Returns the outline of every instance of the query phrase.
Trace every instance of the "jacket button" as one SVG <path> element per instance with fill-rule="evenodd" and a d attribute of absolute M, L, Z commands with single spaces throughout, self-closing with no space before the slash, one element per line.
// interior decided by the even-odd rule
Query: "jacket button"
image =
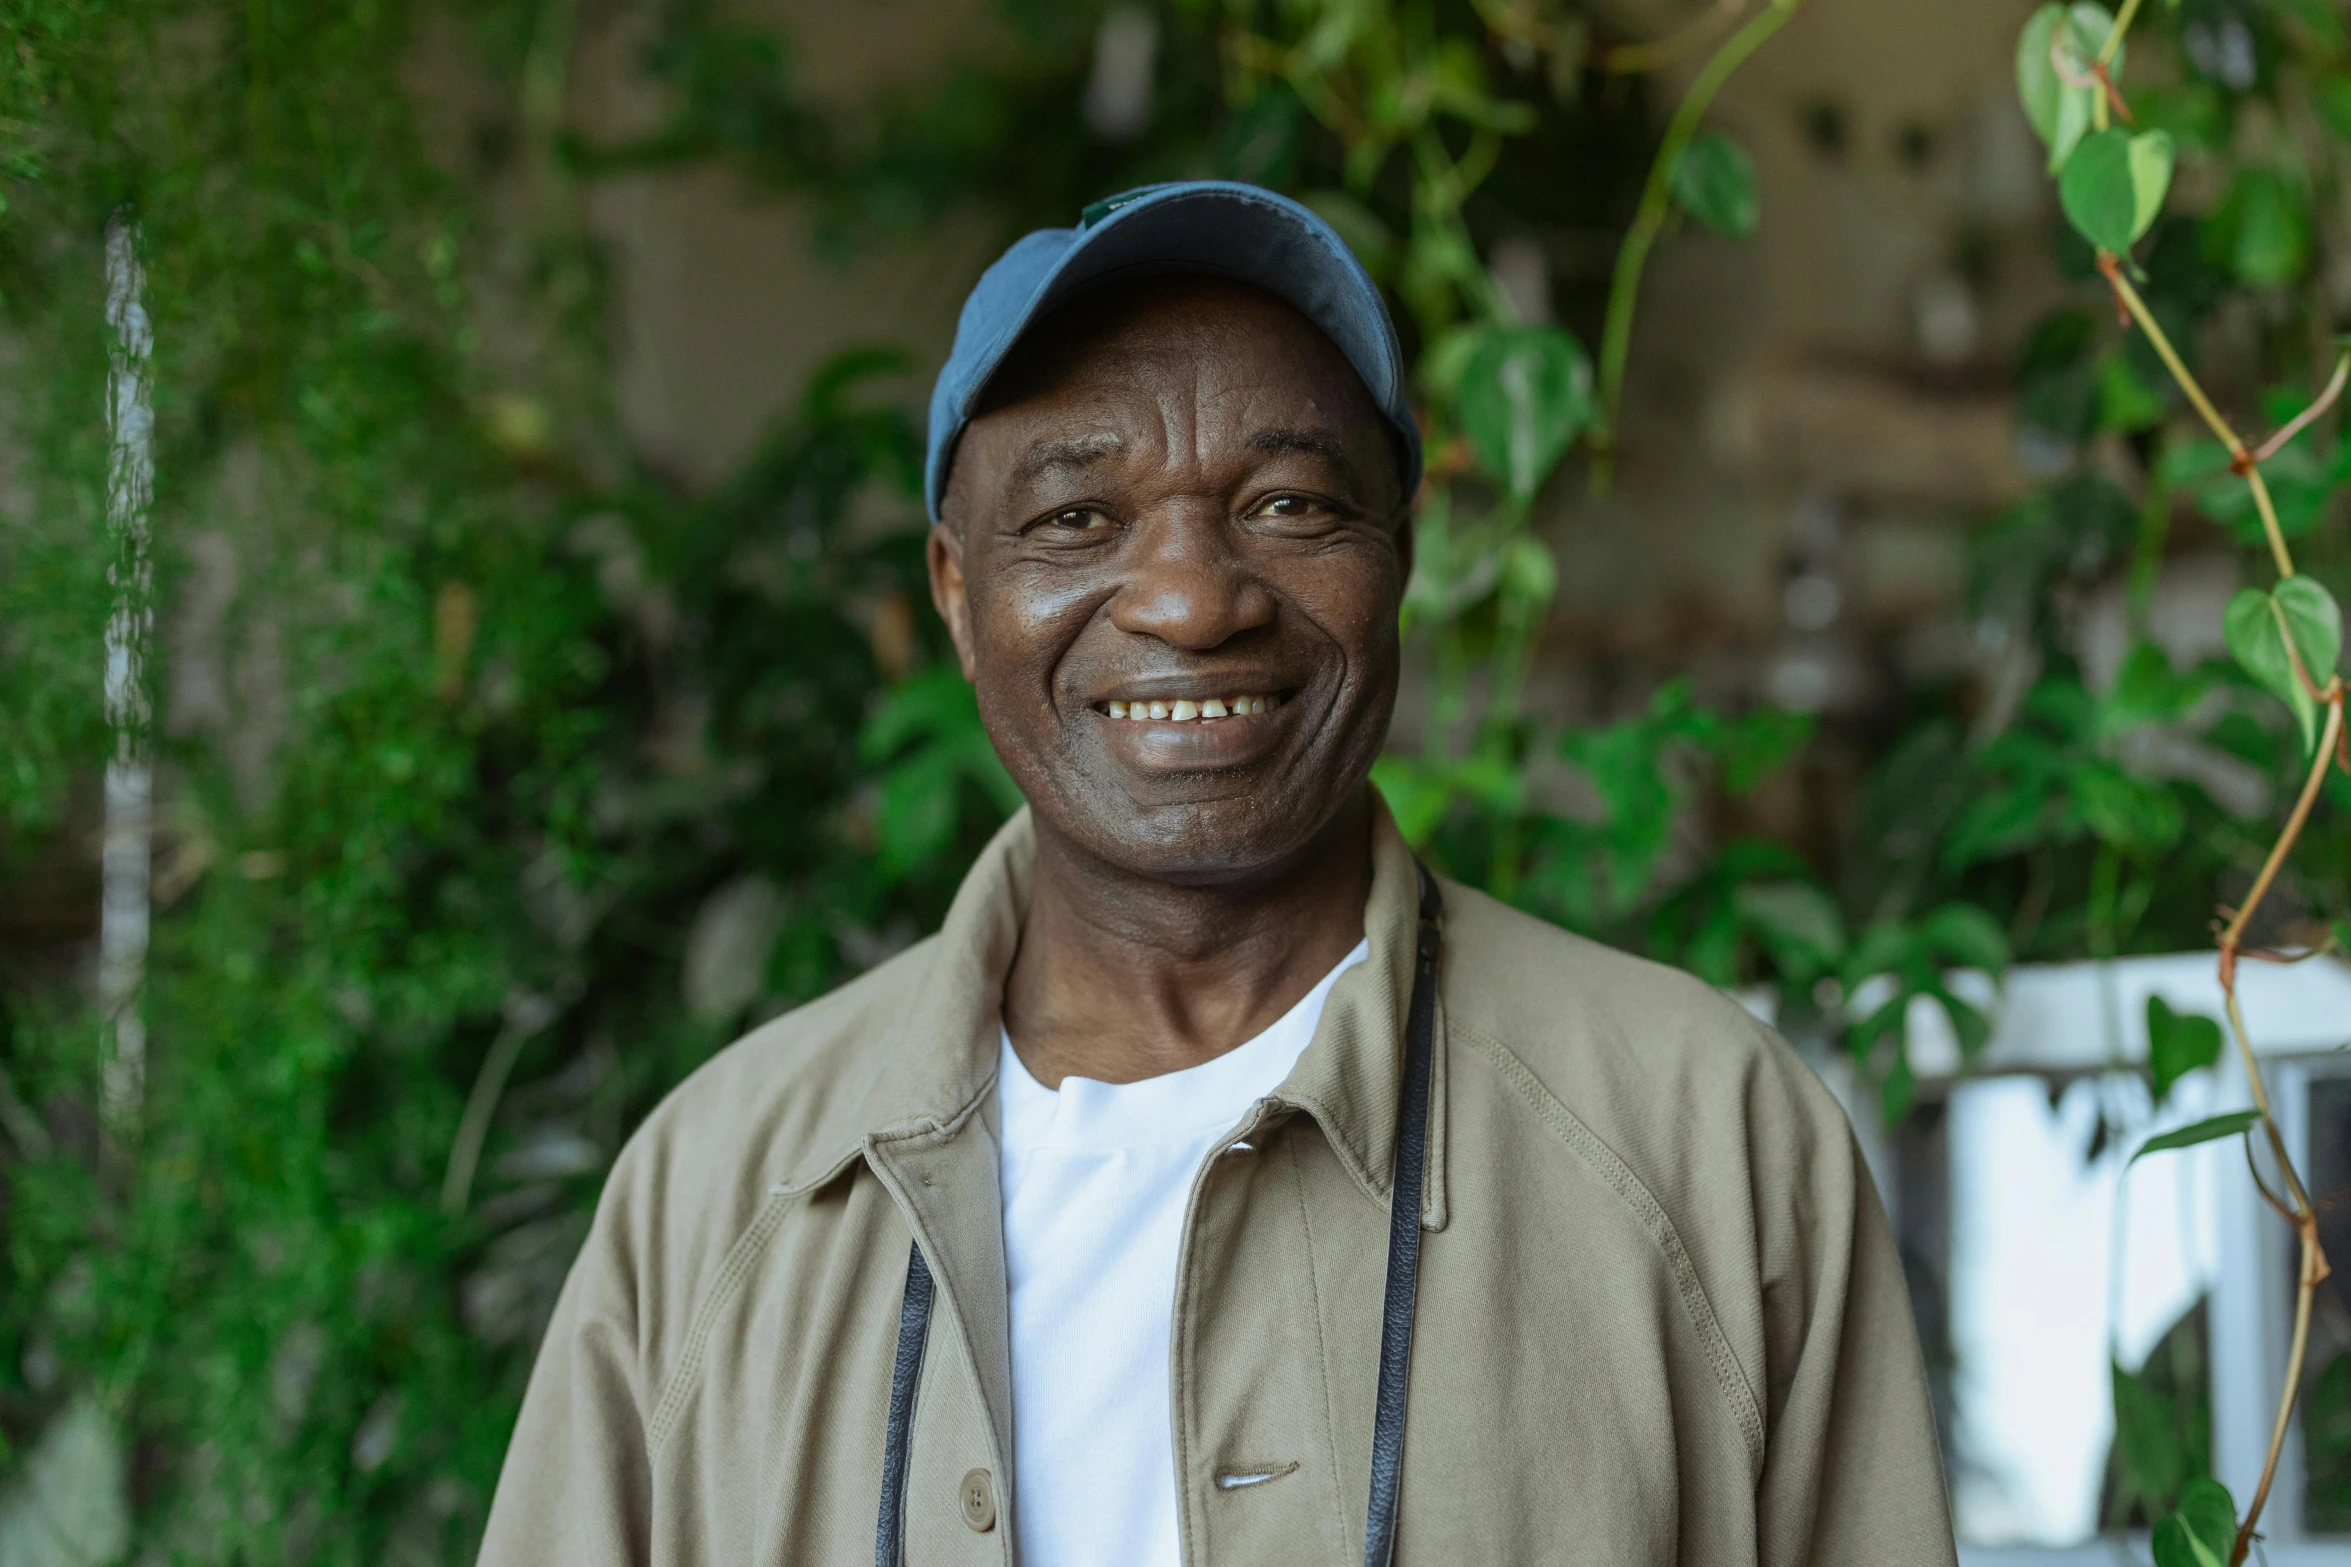
<path fill-rule="evenodd" d="M 963 1521 L 975 1532 L 986 1532 L 992 1529 L 996 1521 L 996 1511 L 990 1475 L 985 1469 L 973 1469 L 965 1475 L 960 1485 L 959 1500 Z"/>

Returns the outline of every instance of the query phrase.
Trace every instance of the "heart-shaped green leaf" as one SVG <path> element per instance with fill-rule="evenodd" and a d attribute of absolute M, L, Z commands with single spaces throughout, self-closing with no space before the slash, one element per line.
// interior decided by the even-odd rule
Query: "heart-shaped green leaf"
<path fill-rule="evenodd" d="M 2224 1113 L 2149 1139 L 2132 1157 L 2132 1164 L 2150 1154 L 2181 1149 L 2240 1134 L 2260 1120 L 2259 1110 L 2246 1109 Z"/>
<path fill-rule="evenodd" d="M 2094 121 L 2095 86 L 2086 84 L 2091 62 L 2111 29 L 2112 17 L 2102 6 L 2086 3 L 2070 5 L 2048 4 L 2036 11 L 2019 35 L 2015 64 L 2020 101 L 2036 133 L 2049 149 L 2048 171 L 2056 174 Z M 2119 47 L 2108 67 L 2117 76 L 2123 68 L 2123 52 Z M 2064 57 L 2065 73 L 2059 72 L 2056 55 Z"/>
<path fill-rule="evenodd" d="M 2311 683 L 2322 686 L 2334 672 L 2342 649 L 2341 611 L 2326 588 L 2305 576 L 2283 580 L 2273 592 L 2245 588 L 2233 597 L 2224 613 L 2224 634 L 2238 662 L 2264 687 L 2285 701 L 2297 717 L 2306 748 L 2316 743 L 2317 703 L 2288 653 L 2289 641 Z"/>
<path fill-rule="evenodd" d="M 1490 327 L 1464 363 L 1458 395 L 1459 421 L 1482 466 L 1520 502 L 1530 501 L 1576 438 L 1595 418 L 1591 361 L 1580 343 L 1564 329 L 1548 326 Z"/>
<path fill-rule="evenodd" d="M 2216 1065 L 2222 1051 L 2223 1037 L 2217 1021 L 2199 1014 L 2174 1012 L 2161 996 L 2149 996 L 2146 1008 L 2152 1088 L 2156 1103 L 2161 1104 L 2170 1090 L 2187 1072 Z"/>
<path fill-rule="evenodd" d="M 2058 180 L 2061 203 L 2074 228 L 2100 250 L 2123 255 L 2158 215 L 2170 178 L 2174 151 L 2168 134 L 2153 130 L 2135 138 L 2120 129 L 2111 128 L 2084 137 L 2068 158 Z"/>
<path fill-rule="evenodd" d="M 2196 1543 L 2210 1553 L 2216 1565 L 2226 1562 L 2233 1548 L 2238 1521 L 2232 1497 L 2225 1484 L 2210 1478 L 2198 1478 L 2187 1483 L 2181 1494 L 2177 1514 L 2188 1527 Z"/>
<path fill-rule="evenodd" d="M 1727 136 L 1711 133 L 1693 139 L 1674 168 L 1671 193 L 1687 213 L 1707 226 L 1737 239 L 1751 238 L 1759 223 L 1759 201 L 1754 163 L 1743 147 Z"/>

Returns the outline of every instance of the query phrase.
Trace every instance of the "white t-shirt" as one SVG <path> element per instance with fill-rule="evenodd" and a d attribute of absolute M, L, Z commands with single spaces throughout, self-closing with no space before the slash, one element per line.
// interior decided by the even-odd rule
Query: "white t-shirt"
<path fill-rule="evenodd" d="M 1010 1507 L 1020 1567 L 1176 1567 L 1179 1548 L 1169 1380 L 1171 1322 L 1181 1229 L 1195 1173 L 1254 1104 L 1280 1086 L 1310 1041 L 1338 974 L 1369 955 L 1361 942 L 1294 1007 L 1259 1036 L 1199 1066 L 1120 1086 L 1072 1076 L 1055 1092 L 1036 1082 L 1003 1036 L 998 1084 L 1013 1389 L 1014 1491 Z"/>

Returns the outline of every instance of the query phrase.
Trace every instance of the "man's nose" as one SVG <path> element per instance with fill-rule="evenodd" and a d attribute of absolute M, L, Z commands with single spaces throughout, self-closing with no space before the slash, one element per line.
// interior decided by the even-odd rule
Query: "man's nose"
<path fill-rule="evenodd" d="M 1203 651 L 1222 645 L 1238 634 L 1270 624 L 1277 613 L 1276 602 L 1218 517 L 1158 518 L 1144 524 L 1126 562 L 1125 579 L 1111 604 L 1111 621 L 1122 631 L 1152 637 L 1180 649 Z"/>

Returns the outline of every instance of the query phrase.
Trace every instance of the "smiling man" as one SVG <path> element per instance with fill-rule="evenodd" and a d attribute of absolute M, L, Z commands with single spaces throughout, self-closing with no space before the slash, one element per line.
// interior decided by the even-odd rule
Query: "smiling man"
<path fill-rule="evenodd" d="M 491 1516 L 485 1564 L 1020 1563 L 1020 1567 L 1363 1562 L 1947 1567 L 1954 1555 L 1907 1298 L 1885 1224 L 1836 1103 L 1781 1042 L 1690 978 L 1595 947 L 1421 870 L 1367 780 L 1391 717 L 1419 450 L 1395 336 L 1377 291 L 1335 235 L 1303 207 L 1245 185 L 1152 186 L 1017 243 L 974 290 L 931 407 L 931 580 L 992 741 L 1029 801 L 973 868 L 938 936 L 724 1052 L 660 1106 L 622 1155 L 548 1334 Z"/>

